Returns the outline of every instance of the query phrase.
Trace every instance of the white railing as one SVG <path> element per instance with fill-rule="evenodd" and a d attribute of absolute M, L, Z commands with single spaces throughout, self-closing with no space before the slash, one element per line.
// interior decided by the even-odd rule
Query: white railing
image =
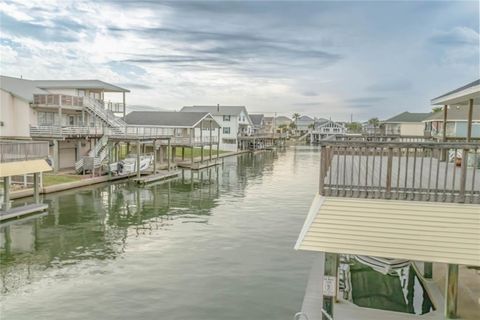
<path fill-rule="evenodd" d="M 11 141 L 5 140 L 0 142 L 0 162 L 24 161 L 27 160 L 47 158 L 49 153 L 49 143 L 41 141 Z"/>
<path fill-rule="evenodd" d="M 83 102 L 84 106 L 105 122 L 112 128 L 117 128 L 120 130 L 127 125 L 123 120 L 118 118 L 110 111 L 105 109 L 103 105 L 98 100 L 88 97 L 84 97 Z"/>
<path fill-rule="evenodd" d="M 94 136 L 106 134 L 108 132 L 107 128 L 103 127 L 76 126 L 61 126 L 51 125 L 49 126 L 30 126 L 30 135 L 36 137 L 45 137 L 68 136 Z"/>
<path fill-rule="evenodd" d="M 85 97 L 67 95 L 57 94 L 33 94 L 34 99 L 33 103 L 34 105 L 49 106 L 60 106 L 79 107 L 83 107 L 83 98 Z"/>

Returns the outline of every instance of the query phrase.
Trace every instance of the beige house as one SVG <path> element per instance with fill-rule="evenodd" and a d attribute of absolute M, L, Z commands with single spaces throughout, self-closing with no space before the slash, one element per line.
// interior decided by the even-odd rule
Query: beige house
<path fill-rule="evenodd" d="M 425 124 L 422 122 L 429 117 L 432 113 L 418 113 L 404 112 L 397 115 L 382 122 L 383 127 L 386 135 L 414 136 L 424 136 Z"/>
<path fill-rule="evenodd" d="M 125 130 L 125 124 L 118 116 L 125 113 L 125 95 L 129 90 L 98 80 L 30 80 L 5 76 L 0 76 L 0 139 L 28 139 L 50 141 L 50 155 L 55 170 L 75 167 L 77 162 L 83 157 L 96 152 L 100 152 L 101 146 L 97 146 L 97 142 L 105 143 L 107 139 L 100 140 L 103 136 Z M 105 101 L 105 93 L 118 93 L 120 102 L 114 103 Z"/>

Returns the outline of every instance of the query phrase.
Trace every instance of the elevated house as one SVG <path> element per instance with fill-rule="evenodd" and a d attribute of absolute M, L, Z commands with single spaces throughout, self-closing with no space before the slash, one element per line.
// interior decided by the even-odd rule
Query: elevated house
<path fill-rule="evenodd" d="M 206 112 L 211 114 L 211 115 L 220 126 L 220 149 L 227 151 L 237 151 L 239 147 L 239 137 L 252 135 L 253 129 L 253 124 L 251 119 L 245 106 L 222 106 L 218 105 L 216 106 L 189 106 L 181 108 L 181 112 Z"/>
<path fill-rule="evenodd" d="M 335 138 L 343 136 L 346 134 L 346 128 L 343 124 L 327 119 L 322 118 L 314 119 L 314 123 L 312 127 L 309 131 L 309 143 L 317 143 L 322 140 L 331 138 Z"/>
<path fill-rule="evenodd" d="M 385 135 L 413 136 L 424 136 L 425 125 L 423 121 L 432 115 L 432 113 L 419 113 L 403 112 L 386 120 L 382 121 L 382 126 Z"/>
<path fill-rule="evenodd" d="M 89 171 L 100 166 L 102 162 L 107 160 L 109 154 L 118 155 L 118 146 L 121 142 L 142 140 L 161 139 L 168 139 L 171 133 L 167 131 L 156 131 L 145 128 L 130 128 L 120 117 L 125 115 L 126 95 L 130 90 L 99 80 L 30 80 L 11 77 L 1 76 L 0 81 L 1 102 L 0 107 L 0 135 L 2 139 L 28 139 L 49 141 L 50 147 L 49 156 L 55 171 L 62 169 L 75 169 L 80 172 L 88 166 Z M 106 95 L 117 95 L 120 102 L 112 102 L 106 99 Z M 116 151 L 109 150 L 114 147 Z"/>
<path fill-rule="evenodd" d="M 303 115 L 295 121 L 296 126 L 296 130 L 299 135 L 303 135 L 309 132 L 313 127 L 315 120 L 309 116 L 305 115 Z"/>
<path fill-rule="evenodd" d="M 253 128 L 252 133 L 255 134 L 261 134 L 266 133 L 265 119 L 264 114 L 250 114 L 250 119 L 252 120 Z"/>
<path fill-rule="evenodd" d="M 478 291 L 480 276 L 474 270 L 480 266 L 480 143 L 473 141 L 473 116 L 480 107 L 480 85 L 470 84 L 431 100 L 431 105 L 443 105 L 443 114 L 448 124 L 448 113 L 452 106 L 464 106 L 467 110 L 465 139 L 450 141 L 384 141 L 371 136 L 369 140 L 350 140 L 346 137 L 340 141 L 321 141 L 319 187 L 295 246 L 297 250 L 308 251 L 316 255 L 309 279 L 301 311 L 296 315 L 296 319 L 403 319 L 440 319 L 465 318 L 469 311 L 461 306 L 478 307 Z"/>
<path fill-rule="evenodd" d="M 436 139 L 442 139 L 445 131 L 445 139 L 462 139 L 466 137 L 467 133 L 468 116 L 469 108 L 465 105 L 453 105 L 448 107 L 447 108 L 447 116 L 446 127 L 444 124 L 444 114 L 443 110 L 431 114 L 425 119 L 423 121 L 426 136 Z M 480 139 L 480 108 L 474 108 L 472 115 L 472 128 L 471 136 L 475 139 Z"/>
<path fill-rule="evenodd" d="M 200 148 L 201 163 L 206 159 L 211 160 L 215 149 L 216 155 L 218 158 L 220 126 L 210 113 L 206 112 L 189 112 L 145 111 L 133 111 L 126 115 L 125 121 L 130 127 L 149 128 L 159 131 L 171 132 L 172 138 L 169 139 L 168 144 L 159 145 L 154 148 L 157 153 L 156 157 L 161 163 L 167 161 L 176 161 L 177 150 L 181 150 L 181 161 L 189 160 L 192 167 L 195 159 L 193 149 Z M 185 149 L 190 149 L 190 159 L 186 159 L 185 154 Z M 171 157 L 169 153 L 171 147 Z"/>

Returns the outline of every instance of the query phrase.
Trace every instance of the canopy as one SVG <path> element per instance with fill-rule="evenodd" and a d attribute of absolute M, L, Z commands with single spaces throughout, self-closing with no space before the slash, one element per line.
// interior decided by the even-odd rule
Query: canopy
<path fill-rule="evenodd" d="M 52 169 L 44 159 L 35 159 L 37 160 L 20 161 L 12 162 L 0 163 L 0 177 L 6 177 L 11 176 L 28 174 L 40 172 L 51 171 Z"/>
<path fill-rule="evenodd" d="M 337 197 L 325 197 L 317 195 L 313 202 L 308 216 L 295 247 L 298 250 L 315 251 L 384 257 L 422 261 L 480 266 L 480 205 L 433 202 L 345 198 Z"/>

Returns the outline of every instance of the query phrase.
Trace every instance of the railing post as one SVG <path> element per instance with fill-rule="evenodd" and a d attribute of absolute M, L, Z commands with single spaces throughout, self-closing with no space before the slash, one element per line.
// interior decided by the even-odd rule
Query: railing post
<path fill-rule="evenodd" d="M 463 149 L 462 154 L 461 171 L 460 184 L 460 188 L 459 197 L 457 202 L 462 203 L 466 202 L 465 201 L 466 186 L 467 180 L 467 174 L 468 158 L 468 154 L 469 150 L 467 149 Z"/>
<path fill-rule="evenodd" d="M 324 183 L 326 172 L 326 168 L 327 154 L 327 150 L 326 146 L 322 145 L 321 147 L 320 158 L 320 170 L 319 189 L 319 193 L 320 195 L 324 195 Z"/>
<path fill-rule="evenodd" d="M 387 159 L 387 163 L 386 182 L 386 195 L 385 195 L 387 199 L 391 199 L 392 176 L 393 156 L 393 148 L 391 147 L 388 148 Z"/>

